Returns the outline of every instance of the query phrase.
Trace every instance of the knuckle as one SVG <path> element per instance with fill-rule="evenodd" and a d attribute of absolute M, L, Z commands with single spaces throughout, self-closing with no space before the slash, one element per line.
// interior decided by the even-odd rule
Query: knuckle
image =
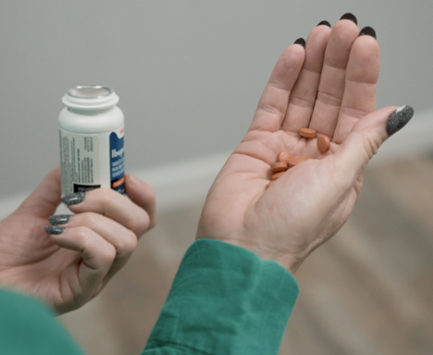
<path fill-rule="evenodd" d="M 120 239 L 120 241 L 118 247 L 119 254 L 123 255 L 122 256 L 126 255 L 130 255 L 135 251 L 138 241 L 137 242 L 137 237 L 134 232 L 130 231 L 127 231 Z"/>
<path fill-rule="evenodd" d="M 365 138 L 364 143 L 364 148 L 368 156 L 368 160 L 370 160 L 377 152 L 379 148 L 380 144 L 380 140 L 378 136 L 372 133 L 364 135 Z"/>
<path fill-rule="evenodd" d="M 155 215 L 152 219 L 151 217 L 149 223 L 147 231 L 148 230 L 149 230 L 155 227 L 157 223 L 157 216 Z"/>
<path fill-rule="evenodd" d="M 79 240 L 83 243 L 84 243 L 88 240 L 89 236 L 89 228 L 82 226 L 78 227 L 77 226 L 75 233 L 75 239 L 76 237 L 78 241 Z"/>
<path fill-rule="evenodd" d="M 136 227 L 134 228 L 133 229 L 135 234 L 139 237 L 149 229 L 151 228 L 151 226 L 152 222 L 148 214 L 144 210 L 143 212 L 139 218 L 137 219 L 138 223 Z"/>
<path fill-rule="evenodd" d="M 101 204 L 103 206 L 103 210 L 106 210 L 111 204 L 113 199 L 112 190 L 104 188 L 100 188 L 102 189 L 97 189 L 97 199 Z"/>
<path fill-rule="evenodd" d="M 109 264 L 111 264 L 114 260 L 115 259 L 117 254 L 116 250 L 114 246 L 108 243 L 106 243 L 104 247 L 100 249 L 100 257 L 103 262 Z"/>
<path fill-rule="evenodd" d="M 81 223 L 85 224 L 83 225 L 87 225 L 91 226 L 99 224 L 97 216 L 95 213 L 85 213 L 80 216 L 81 220 Z"/>
<path fill-rule="evenodd" d="M 124 241 L 124 248 L 126 253 L 128 254 L 132 254 L 135 250 L 137 246 L 138 242 L 136 235 L 131 231 L 125 236 Z"/>

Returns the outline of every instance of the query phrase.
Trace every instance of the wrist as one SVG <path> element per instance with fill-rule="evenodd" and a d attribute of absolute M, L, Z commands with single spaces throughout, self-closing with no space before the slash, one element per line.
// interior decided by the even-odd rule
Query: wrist
<path fill-rule="evenodd" d="M 297 270 L 305 258 L 301 258 L 290 255 L 275 250 L 271 248 L 268 248 L 264 245 L 259 246 L 255 244 L 248 240 L 226 239 L 221 239 L 210 236 L 197 236 L 196 240 L 204 239 L 208 239 L 215 240 L 233 245 L 247 250 L 254 253 L 262 259 L 262 260 L 273 261 L 277 263 L 292 274 L 294 274 Z"/>

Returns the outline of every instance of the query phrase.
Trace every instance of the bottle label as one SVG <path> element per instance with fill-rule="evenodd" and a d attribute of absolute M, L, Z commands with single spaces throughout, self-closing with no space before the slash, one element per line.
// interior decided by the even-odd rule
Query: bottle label
<path fill-rule="evenodd" d="M 60 152 L 62 176 L 62 195 L 68 195 L 77 192 L 86 191 L 101 187 L 100 178 L 99 154 L 100 146 L 100 138 L 96 135 L 87 135 L 73 134 L 60 130 Z"/>
<path fill-rule="evenodd" d="M 124 194 L 125 188 L 124 182 L 125 182 L 124 174 L 125 170 L 124 159 L 124 138 L 123 129 L 119 132 L 111 132 L 109 139 L 110 145 L 110 172 L 111 188 L 123 194 Z"/>
<path fill-rule="evenodd" d="M 101 187 L 106 188 L 110 188 L 122 194 L 125 192 L 124 177 L 125 168 L 124 161 L 124 129 L 123 126 L 118 129 L 111 131 L 95 134 L 82 134 L 60 129 L 60 150 L 62 182 L 62 197 L 77 192 L 86 191 Z"/>

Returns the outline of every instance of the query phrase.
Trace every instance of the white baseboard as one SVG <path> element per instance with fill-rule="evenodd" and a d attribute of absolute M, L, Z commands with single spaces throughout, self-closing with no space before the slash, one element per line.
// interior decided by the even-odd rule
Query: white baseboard
<path fill-rule="evenodd" d="M 230 152 L 227 152 L 202 158 L 174 163 L 150 169 L 146 169 L 128 172 L 151 185 L 155 192 L 156 196 L 158 213 L 172 209 L 175 209 L 187 204 L 201 200 L 204 200 L 211 185 L 219 171 L 229 156 Z M 8 215 L 13 212 L 30 193 L 31 191 L 11 196 L 0 201 L 0 221 Z M 69 213 L 66 207 L 60 206 L 57 213 Z"/>
<path fill-rule="evenodd" d="M 138 171 L 132 171 L 131 173 L 150 184 L 154 189 L 156 195 L 158 211 L 162 212 L 171 209 L 175 209 L 187 204 L 204 199 L 214 179 L 228 157 L 230 153 L 226 152 L 204 158 L 189 160 L 162 166 L 151 169 L 145 169 Z M 428 151 L 433 149 L 433 110 L 415 113 L 415 116 L 407 126 L 384 143 L 379 152 L 370 163 L 374 166 L 381 163 Z M 3 199 L 0 203 L 0 220 L 15 210 L 29 193 L 29 192 Z"/>
<path fill-rule="evenodd" d="M 231 152 L 227 152 L 198 159 L 190 160 L 164 166 L 152 169 L 133 172 L 131 173 L 151 185 L 155 191 L 157 203 L 157 208 L 159 212 L 171 209 L 175 209 L 192 202 L 205 198 L 209 189 L 218 173 L 229 156 Z"/>

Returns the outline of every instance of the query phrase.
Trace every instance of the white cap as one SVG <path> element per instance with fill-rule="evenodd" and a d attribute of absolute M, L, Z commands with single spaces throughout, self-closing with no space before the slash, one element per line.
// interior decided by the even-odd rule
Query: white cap
<path fill-rule="evenodd" d="M 67 107 L 75 109 L 88 110 L 93 110 L 109 108 L 114 106 L 119 102 L 119 98 L 110 87 L 106 86 L 96 85 L 89 85 L 87 86 L 77 86 L 73 88 L 69 89 L 62 99 L 62 101 Z"/>

